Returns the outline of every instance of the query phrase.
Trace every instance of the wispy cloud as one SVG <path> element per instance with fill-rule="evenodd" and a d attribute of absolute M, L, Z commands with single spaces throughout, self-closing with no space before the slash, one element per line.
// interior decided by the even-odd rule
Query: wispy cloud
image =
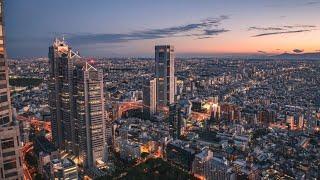
<path fill-rule="evenodd" d="M 284 30 L 284 28 L 278 27 L 258 27 L 252 26 L 254 27 L 249 27 L 248 30 L 250 31 L 254 30 L 263 31 L 269 31 L 270 30 L 275 31 L 280 30 Z"/>
<path fill-rule="evenodd" d="M 260 50 L 256 52 L 266 55 L 267 54 L 269 54 L 265 51 Z"/>
<path fill-rule="evenodd" d="M 294 49 L 293 52 L 296 53 L 301 53 L 305 51 L 301 49 L 300 49 Z"/>
<path fill-rule="evenodd" d="M 228 16 L 221 16 L 217 18 L 208 18 L 199 22 L 176 26 L 164 28 L 135 31 L 127 33 L 116 33 L 94 34 L 84 34 L 72 35 L 68 38 L 71 42 L 76 44 L 97 43 L 115 43 L 132 41 L 137 40 L 143 40 L 164 38 L 173 37 L 184 37 L 189 36 L 199 39 L 211 38 L 215 36 L 229 31 L 230 30 L 220 27 L 222 22 L 223 21 L 228 19 Z"/>
<path fill-rule="evenodd" d="M 305 5 L 315 5 L 320 4 L 320 1 L 308 1 L 310 2 L 306 2 Z"/>
<path fill-rule="evenodd" d="M 277 32 L 263 33 L 252 36 L 255 37 L 259 37 L 272 35 L 287 34 L 300 33 L 305 32 L 309 32 L 312 30 L 297 30 L 295 31 L 283 31 Z"/>
<path fill-rule="evenodd" d="M 266 27 L 261 27 L 253 26 L 248 28 L 249 31 L 254 31 L 258 32 L 258 34 L 251 36 L 254 37 L 258 37 L 274 35 L 287 34 L 292 34 L 296 33 L 309 32 L 315 30 L 315 28 L 318 26 L 312 25 L 305 25 L 300 24 L 296 25 L 286 25 L 282 26 Z"/>
<path fill-rule="evenodd" d="M 295 3 L 293 3 L 290 1 L 274 1 L 276 2 L 270 1 L 272 3 L 265 6 L 267 7 L 272 8 L 285 8 L 283 7 L 289 8 L 293 8 L 310 7 L 318 7 L 319 4 L 320 6 L 320 1 L 318 0 L 315 0 L 311 1 L 303 1 Z"/>

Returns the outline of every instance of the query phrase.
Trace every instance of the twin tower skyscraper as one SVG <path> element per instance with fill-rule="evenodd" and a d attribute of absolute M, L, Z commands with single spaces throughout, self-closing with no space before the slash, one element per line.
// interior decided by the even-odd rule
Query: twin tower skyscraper
<path fill-rule="evenodd" d="M 52 137 L 55 144 L 58 148 L 76 156 L 81 164 L 87 169 L 97 167 L 104 157 L 105 148 L 111 131 L 107 131 L 112 127 L 108 124 L 108 120 L 106 117 L 103 78 L 103 72 L 97 69 L 91 64 L 81 58 L 78 53 L 73 51 L 64 40 L 56 39 L 51 47 L 49 47 L 49 71 L 50 75 L 49 88 L 49 106 L 51 114 Z"/>
<path fill-rule="evenodd" d="M 155 46 L 155 71 L 154 78 L 148 79 L 145 82 L 143 88 L 143 103 L 144 107 L 143 111 L 148 115 L 151 116 L 157 113 L 162 112 L 168 112 L 169 108 L 169 105 L 175 102 L 176 83 L 175 72 L 175 66 L 174 47 L 170 45 L 163 45 L 161 46 Z"/>

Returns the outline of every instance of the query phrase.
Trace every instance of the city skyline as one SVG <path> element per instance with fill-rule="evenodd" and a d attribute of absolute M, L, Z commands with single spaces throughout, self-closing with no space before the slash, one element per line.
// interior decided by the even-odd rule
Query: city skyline
<path fill-rule="evenodd" d="M 171 44 L 176 47 L 176 56 L 208 56 L 234 54 L 238 55 L 251 54 L 259 55 L 280 54 L 286 52 L 292 53 L 313 52 L 318 52 L 320 48 L 317 40 L 320 34 L 319 25 L 315 18 L 319 15 L 318 9 L 320 1 L 311 0 L 303 2 L 297 1 L 248 1 L 244 2 L 232 1 L 227 2 L 217 1 L 205 1 L 201 3 L 190 1 L 166 1 L 152 2 L 143 0 L 132 2 L 128 1 L 91 3 L 83 1 L 73 1 L 63 2 L 64 6 L 58 1 L 50 2 L 24 1 L 5 1 L 6 25 L 9 57 L 46 57 L 46 48 L 56 36 L 65 36 L 67 41 L 73 44 L 74 48 L 82 52 L 82 56 L 111 57 L 138 56 L 152 57 L 152 46 L 159 44 Z M 32 23 L 27 25 L 25 19 L 32 19 Z M 63 26 L 59 25 L 63 21 Z"/>
<path fill-rule="evenodd" d="M 313 180 L 320 179 L 320 72 L 319 23 L 315 20 L 319 13 L 320 0 L 309 0 L 302 2 L 295 0 L 276 1 L 250 0 L 243 1 L 235 0 L 222 1 L 214 0 L 164 0 L 158 1 L 144 0 L 98 1 L 90 2 L 82 0 L 26 1 L 0 0 L 0 180 L 31 179 L 151 179 L 247 180 L 286 179 Z"/>

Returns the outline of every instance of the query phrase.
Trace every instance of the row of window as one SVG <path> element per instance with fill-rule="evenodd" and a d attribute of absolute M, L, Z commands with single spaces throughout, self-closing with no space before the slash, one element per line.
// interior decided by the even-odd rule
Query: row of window
<path fill-rule="evenodd" d="M 9 178 L 15 176 L 17 176 L 19 174 L 15 171 L 10 173 L 5 174 L 5 178 Z M 2 167 L 1 169 L 0 167 L 1 178 L 3 179 L 4 178 L 3 173 Z"/>
<path fill-rule="evenodd" d="M 3 150 L 6 149 L 15 147 L 14 146 L 14 139 L 12 138 L 8 138 L 6 139 L 2 139 L 1 142 L 1 146 Z"/>
<path fill-rule="evenodd" d="M 14 158 L 11 159 L 3 161 L 4 165 L 3 163 L 4 170 L 8 170 L 12 169 L 17 168 L 16 159 Z"/>
<path fill-rule="evenodd" d="M 15 151 L 8 151 L 10 152 L 6 152 L 2 153 L 2 157 L 4 158 L 10 156 L 14 156 L 15 155 Z"/>

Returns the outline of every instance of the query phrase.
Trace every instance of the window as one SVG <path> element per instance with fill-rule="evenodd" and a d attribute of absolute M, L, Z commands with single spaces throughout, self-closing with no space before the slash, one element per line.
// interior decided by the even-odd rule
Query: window
<path fill-rule="evenodd" d="M 7 88 L 7 84 L 0 84 L 0 89 L 2 89 Z"/>
<path fill-rule="evenodd" d="M 4 161 L 4 166 L 3 164 L 4 170 L 8 170 L 13 169 L 17 167 L 15 159 L 12 159 Z"/>
<path fill-rule="evenodd" d="M 10 172 L 12 173 L 5 174 L 5 178 L 11 178 L 9 177 L 17 176 L 19 174 L 16 172 Z"/>
<path fill-rule="evenodd" d="M 7 94 L 0 96 L 0 103 L 2 103 L 8 101 Z"/>
<path fill-rule="evenodd" d="M 1 147 L 2 145 L 2 149 L 4 149 L 13 148 L 14 146 L 14 142 L 13 138 L 8 138 L 11 140 L 5 140 L 7 141 L 2 140 Z"/>
<path fill-rule="evenodd" d="M 15 155 L 15 151 L 9 151 L 11 152 L 6 152 L 2 154 L 2 157 L 6 157 Z"/>
<path fill-rule="evenodd" d="M 159 52 L 159 58 L 162 59 L 165 57 L 165 53 L 163 52 Z"/>
<path fill-rule="evenodd" d="M 1 73 L 3 74 L 0 74 L 0 80 L 6 80 L 6 76 L 5 73 Z M 4 66 L 4 62 L 0 62 L 0 66 Z"/>
<path fill-rule="evenodd" d="M 7 124 L 9 121 L 10 120 L 8 116 L 0 118 L 0 125 Z"/>

